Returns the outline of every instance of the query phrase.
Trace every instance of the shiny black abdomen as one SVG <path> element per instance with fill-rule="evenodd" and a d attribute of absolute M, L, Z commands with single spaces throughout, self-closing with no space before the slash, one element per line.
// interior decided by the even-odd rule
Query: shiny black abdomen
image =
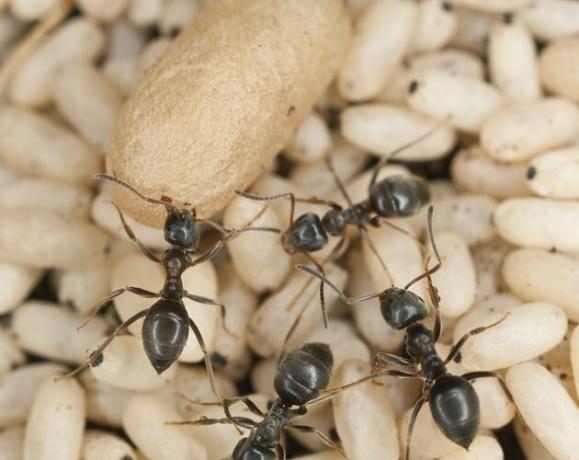
<path fill-rule="evenodd" d="M 186 309 L 182 303 L 161 299 L 153 304 L 146 316 L 143 324 L 142 333 L 143 346 L 148 357 L 152 365 L 159 374 L 166 370 L 179 357 L 188 338 L 189 324 L 189 318 Z"/>
<path fill-rule="evenodd" d="M 329 383 L 333 366 L 333 357 L 329 348 L 326 344 L 318 343 L 309 343 L 288 353 L 279 364 L 274 381 L 275 390 L 284 403 L 300 406 L 315 398 L 322 389 L 326 388 Z"/>
<path fill-rule="evenodd" d="M 436 380 L 431 390 L 430 399 L 430 406 L 434 420 L 442 431 L 449 439 L 465 448 L 469 447 L 475 437 L 479 427 L 480 419 L 480 410 L 478 397 L 472 385 L 462 377 L 447 375 Z"/>
<path fill-rule="evenodd" d="M 328 238 L 321 221 L 318 215 L 314 213 L 306 213 L 299 217 L 288 231 L 284 235 L 286 242 L 285 246 L 292 252 L 302 250 L 308 252 L 312 252 L 320 250 L 327 244 Z"/>
<path fill-rule="evenodd" d="M 423 300 L 417 295 L 407 290 L 396 288 L 389 288 L 379 297 L 381 313 L 389 326 L 397 330 L 401 330 L 416 322 L 420 321 L 426 318 L 429 312 Z"/>
<path fill-rule="evenodd" d="M 394 175 L 385 178 L 375 184 L 371 189 L 369 195 L 369 201 L 372 211 L 385 218 L 404 217 L 415 215 L 423 206 L 429 202 L 431 197 L 428 185 L 425 181 L 417 177 L 400 175 Z"/>
<path fill-rule="evenodd" d="M 248 438 L 242 438 L 237 444 L 233 452 L 232 456 L 233 460 L 278 460 L 276 453 L 272 450 L 262 446 L 256 445 L 253 443 L 246 444 Z"/>

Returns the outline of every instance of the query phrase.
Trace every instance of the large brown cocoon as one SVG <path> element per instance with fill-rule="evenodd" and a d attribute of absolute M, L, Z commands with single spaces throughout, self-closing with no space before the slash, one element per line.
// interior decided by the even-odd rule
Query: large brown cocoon
<path fill-rule="evenodd" d="M 276 154 L 290 141 L 292 134 L 333 79 L 347 50 L 351 33 L 351 26 L 342 0 L 221 0 L 213 3 L 170 45 L 165 54 L 143 79 L 123 109 L 107 159 L 108 169 L 149 196 L 166 195 L 181 203 L 191 203 L 202 217 L 211 215 L 225 206 L 237 190 L 244 189 L 265 169 Z M 147 205 L 123 190 L 117 190 L 116 202 L 133 217 L 148 224 L 161 225 L 164 215 L 163 207 Z"/>

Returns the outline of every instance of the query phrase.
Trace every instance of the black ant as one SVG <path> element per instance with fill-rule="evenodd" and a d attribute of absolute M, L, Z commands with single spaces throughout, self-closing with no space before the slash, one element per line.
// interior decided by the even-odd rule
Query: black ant
<path fill-rule="evenodd" d="M 314 276 L 326 283 L 347 303 L 352 304 L 376 298 L 379 299 L 381 312 L 388 325 L 397 330 L 405 329 L 405 350 L 409 358 L 380 352 L 375 355 L 375 368 L 380 369 L 390 364 L 402 367 L 403 371 L 379 370 L 354 383 L 387 375 L 393 375 L 405 378 L 419 378 L 423 380 L 423 390 L 422 395 L 414 406 L 408 427 L 406 459 L 409 458 L 411 437 L 418 414 L 424 403 L 428 401 L 435 422 L 447 438 L 466 449 L 469 447 L 477 433 L 480 421 L 480 411 L 478 397 L 471 383 L 475 379 L 486 377 L 496 377 L 510 401 L 514 404 L 512 397 L 500 375 L 489 371 L 480 371 L 470 372 L 460 376 L 451 375 L 446 368 L 447 364 L 457 358 L 463 346 L 469 338 L 497 325 L 505 319 L 506 315 L 496 322 L 487 326 L 476 328 L 465 334 L 451 349 L 446 359 L 441 359 L 434 346 L 441 336 L 442 328 L 438 293 L 431 280 L 431 275 L 441 267 L 441 259 L 434 240 L 432 228 L 432 206 L 428 212 L 428 228 L 430 241 L 438 263 L 410 282 L 402 289 L 393 287 L 379 293 L 352 298 L 346 296 L 322 274 L 306 266 L 301 265 L 297 268 Z M 429 296 L 435 312 L 435 319 L 432 331 L 421 322 L 428 317 L 428 308 L 422 298 L 408 290 L 411 285 L 427 277 Z M 335 391 L 346 388 L 354 384 L 338 387 Z"/>
<path fill-rule="evenodd" d="M 387 268 L 367 233 L 367 225 L 378 227 L 383 223 L 407 234 L 409 233 L 385 219 L 410 217 L 418 213 L 431 199 L 430 191 L 426 181 L 416 176 L 396 175 L 389 176 L 378 181 L 378 174 L 387 160 L 421 141 L 432 134 L 440 125 L 430 131 L 393 151 L 390 155 L 381 158 L 374 170 L 368 186 L 368 198 L 359 203 L 353 202 L 341 180 L 336 173 L 330 160 L 327 160 L 327 165 L 342 196 L 348 204 L 347 209 L 334 201 L 315 198 L 298 198 L 292 193 L 284 193 L 268 196 L 262 196 L 240 191 L 235 192 L 240 196 L 257 201 L 266 201 L 286 198 L 290 199 L 290 211 L 289 228 L 282 233 L 282 245 L 288 254 L 300 253 L 307 257 L 316 267 L 318 271 L 325 275 L 323 264 L 318 263 L 310 254 L 324 248 L 329 240 L 329 236 L 340 237 L 340 240 L 326 260 L 333 260 L 345 244 L 346 228 L 350 225 L 356 226 L 372 251 L 380 262 L 384 270 L 388 273 Z M 295 219 L 295 202 L 326 205 L 331 208 L 320 218 L 316 213 L 308 212 Z M 324 282 L 320 284 L 320 294 L 323 326 L 327 329 L 328 321 L 323 289 Z"/>
<path fill-rule="evenodd" d="M 322 432 L 311 426 L 299 425 L 290 422 L 294 418 L 306 414 L 308 406 L 318 402 L 320 394 L 329 384 L 333 368 L 333 356 L 328 345 L 321 343 L 308 343 L 291 351 L 279 361 L 274 381 L 274 387 L 278 397 L 264 414 L 248 397 L 236 397 L 213 403 L 190 401 L 191 403 L 205 405 L 222 405 L 227 418 L 217 419 L 202 418 L 194 421 L 177 422 L 173 424 L 200 425 L 233 424 L 238 428 L 245 428 L 250 430 L 249 436 L 241 439 L 237 444 L 232 454 L 233 460 L 285 460 L 285 452 L 280 438 L 282 430 L 287 429 L 316 434 L 326 445 L 342 453 L 338 446 Z M 249 418 L 232 416 L 230 412 L 231 405 L 240 401 L 254 414 L 262 418 L 259 423 Z"/>
<path fill-rule="evenodd" d="M 126 183 L 113 176 L 97 173 L 96 179 L 109 181 L 119 185 L 135 194 L 148 203 L 163 205 L 167 212 L 164 227 L 164 238 L 170 246 L 160 258 L 139 241 L 127 223 L 121 211 L 117 208 L 123 226 L 127 234 L 144 256 L 163 266 L 166 276 L 163 288 L 158 293 L 132 286 L 119 289 L 101 299 L 89 317 L 80 327 L 82 327 L 92 319 L 104 305 L 125 292 L 130 292 L 145 298 L 160 298 L 152 306 L 137 313 L 118 326 L 95 351 L 90 354 L 89 361 L 71 372 L 65 377 L 70 377 L 89 366 L 98 366 L 103 360 L 102 352 L 112 340 L 139 319 L 144 318 L 142 333 L 143 346 L 150 362 L 158 374 L 162 373 L 178 359 L 188 338 L 189 326 L 193 331 L 204 354 L 205 363 L 213 391 L 217 394 L 211 363 L 204 340 L 196 324 L 188 315 L 182 298 L 188 298 L 198 303 L 219 306 L 221 314 L 221 320 L 225 321 L 225 306 L 215 300 L 190 293 L 183 289 L 182 276 L 187 269 L 210 259 L 217 254 L 227 241 L 246 231 L 263 231 L 280 232 L 279 229 L 263 227 L 250 227 L 237 230 L 226 229 L 214 222 L 197 218 L 195 211 L 177 207 L 173 205 L 170 198 L 164 196 L 159 200 L 145 196 Z M 199 222 L 208 224 L 222 233 L 223 237 L 197 258 L 192 258 L 192 254 L 198 249 L 200 237 Z"/>

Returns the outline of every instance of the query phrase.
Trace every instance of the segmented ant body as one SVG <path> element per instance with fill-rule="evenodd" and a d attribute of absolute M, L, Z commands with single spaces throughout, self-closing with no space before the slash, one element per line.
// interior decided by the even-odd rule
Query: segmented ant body
<path fill-rule="evenodd" d="M 219 419 L 202 418 L 195 421 L 178 422 L 175 424 L 209 425 L 223 423 L 231 424 L 251 430 L 249 434 L 238 442 L 232 454 L 233 460 L 285 460 L 285 453 L 281 440 L 281 432 L 286 429 L 312 433 L 316 435 L 327 445 L 341 452 L 337 446 L 325 435 L 314 427 L 294 424 L 291 420 L 306 413 L 307 406 L 317 401 L 321 392 L 328 386 L 331 377 L 333 365 L 333 357 L 328 345 L 320 343 L 308 343 L 291 351 L 279 361 L 273 385 L 278 396 L 266 413 L 262 412 L 248 397 L 241 397 L 226 399 L 221 403 L 193 403 L 205 405 L 222 405 L 227 418 Z M 242 402 L 254 414 L 263 419 L 259 423 L 246 417 L 232 416 L 230 412 L 231 404 Z"/>
<path fill-rule="evenodd" d="M 408 427 L 406 459 L 409 458 L 411 438 L 416 419 L 423 404 L 428 402 L 435 422 L 447 438 L 465 448 L 469 447 L 477 433 L 480 422 L 480 413 L 479 400 L 471 382 L 479 378 L 494 377 L 498 379 L 508 398 L 512 403 L 512 398 L 501 377 L 497 373 L 486 371 L 477 371 L 458 376 L 450 374 L 446 366 L 457 357 L 469 337 L 479 334 L 503 321 L 505 317 L 493 324 L 475 329 L 467 333 L 453 346 L 445 359 L 441 358 L 435 348 L 442 331 L 438 293 L 431 280 L 431 275 L 441 267 L 441 259 L 434 241 L 432 229 L 432 206 L 428 214 L 428 227 L 431 244 L 437 259 L 437 264 L 407 284 L 403 289 L 394 287 L 389 288 L 379 293 L 352 298 L 346 296 L 322 274 L 306 266 L 298 266 L 299 269 L 316 277 L 329 285 L 345 302 L 353 304 L 376 298 L 379 299 L 381 313 L 388 325 L 397 330 L 405 330 L 405 351 L 409 358 L 386 353 L 377 353 L 375 357 L 375 366 L 378 370 L 361 380 L 369 380 L 388 375 L 406 378 L 420 378 L 423 382 L 423 392 L 413 409 Z M 434 326 L 431 330 L 422 323 L 428 316 L 429 310 L 422 298 L 408 290 L 411 285 L 423 278 L 427 278 L 429 296 L 435 312 Z M 390 365 L 399 366 L 401 370 L 382 369 Z M 341 387 L 337 390 L 347 388 L 352 384 Z"/>
<path fill-rule="evenodd" d="M 225 306 L 215 300 L 190 293 L 183 289 L 182 275 L 188 269 L 212 258 L 224 245 L 226 241 L 246 231 L 268 231 L 279 232 L 278 229 L 251 227 L 238 230 L 228 230 L 213 222 L 197 218 L 194 211 L 176 207 L 169 198 L 163 197 L 159 200 L 144 196 L 134 188 L 112 176 L 100 174 L 96 178 L 115 183 L 134 193 L 146 202 L 163 205 L 166 209 L 167 215 L 164 225 L 164 238 L 169 245 L 160 258 L 141 243 L 126 222 L 122 213 L 117 209 L 125 231 L 143 255 L 162 266 L 165 272 L 165 282 L 160 292 L 154 292 L 137 287 L 129 286 L 115 291 L 101 299 L 89 317 L 81 327 L 93 318 L 104 305 L 125 292 L 130 292 L 145 298 L 159 298 L 152 306 L 137 313 L 124 322 L 94 351 L 90 355 L 89 361 L 70 373 L 69 377 L 89 366 L 97 366 L 103 361 L 102 353 L 115 337 L 124 332 L 128 327 L 139 319 L 144 318 L 142 329 L 142 339 L 145 352 L 151 364 L 159 375 L 178 359 L 187 341 L 190 327 L 192 329 L 203 352 L 207 369 L 213 390 L 217 395 L 211 363 L 203 337 L 195 322 L 189 316 L 182 299 L 186 298 L 202 304 L 214 305 L 220 308 L 222 321 L 225 319 Z M 225 236 L 197 258 L 193 257 L 194 252 L 198 249 L 200 237 L 199 222 L 207 223 L 221 232 Z"/>

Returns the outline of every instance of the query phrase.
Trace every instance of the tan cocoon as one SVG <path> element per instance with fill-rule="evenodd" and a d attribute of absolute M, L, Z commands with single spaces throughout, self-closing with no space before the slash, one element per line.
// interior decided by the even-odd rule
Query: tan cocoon
<path fill-rule="evenodd" d="M 225 206 L 237 190 L 244 189 L 266 168 L 274 157 L 290 140 L 295 130 L 333 79 L 348 48 L 351 32 L 350 22 L 341 0 L 219 0 L 208 6 L 192 24 L 169 47 L 157 64 L 149 70 L 123 108 L 107 159 L 108 170 L 146 194 L 158 197 L 166 194 L 179 203 L 187 202 L 196 207 L 201 217 L 207 217 Z M 163 207 L 149 205 L 123 190 L 117 189 L 116 202 L 130 215 L 147 224 L 161 225 L 164 214 Z"/>

